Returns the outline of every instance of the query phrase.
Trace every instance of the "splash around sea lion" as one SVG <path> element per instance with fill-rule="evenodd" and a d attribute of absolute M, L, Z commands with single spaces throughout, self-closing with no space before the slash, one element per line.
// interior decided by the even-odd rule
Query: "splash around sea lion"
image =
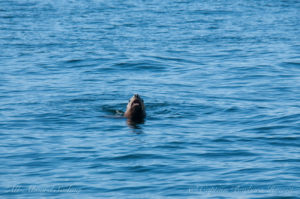
<path fill-rule="evenodd" d="M 127 105 L 127 108 L 125 113 L 124 114 L 125 117 L 128 118 L 128 122 L 131 123 L 143 123 L 146 116 L 146 114 L 144 102 L 142 98 L 137 94 L 135 94 L 129 101 Z"/>

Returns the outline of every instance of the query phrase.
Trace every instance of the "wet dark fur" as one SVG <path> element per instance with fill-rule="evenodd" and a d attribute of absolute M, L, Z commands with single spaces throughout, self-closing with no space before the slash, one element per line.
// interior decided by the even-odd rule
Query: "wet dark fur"
<path fill-rule="evenodd" d="M 144 120 L 146 116 L 145 107 L 143 99 L 137 94 L 135 94 L 129 101 L 126 111 L 124 115 L 129 120 L 132 122 L 140 123 L 144 122 Z"/>

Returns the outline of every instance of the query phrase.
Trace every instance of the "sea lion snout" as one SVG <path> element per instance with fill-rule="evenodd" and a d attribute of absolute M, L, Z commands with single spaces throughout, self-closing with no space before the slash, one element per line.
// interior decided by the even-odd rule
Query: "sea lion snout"
<path fill-rule="evenodd" d="M 129 100 L 126 111 L 124 115 L 126 117 L 130 120 L 135 122 L 139 122 L 143 121 L 146 115 L 145 111 L 145 107 L 143 99 L 137 94 L 133 94 L 135 95 Z"/>
<path fill-rule="evenodd" d="M 142 108 L 141 105 L 142 107 L 143 99 L 141 99 L 141 97 L 137 94 L 136 93 L 130 101 L 129 99 L 129 103 L 132 99 L 131 107 L 135 107 L 137 106 L 141 108 Z"/>

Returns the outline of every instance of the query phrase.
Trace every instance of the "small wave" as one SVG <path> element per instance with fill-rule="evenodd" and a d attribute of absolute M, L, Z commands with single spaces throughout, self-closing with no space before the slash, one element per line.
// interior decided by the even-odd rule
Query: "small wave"
<path fill-rule="evenodd" d="M 81 62 L 84 60 L 82 59 L 71 59 L 64 62 L 67 63 L 76 63 Z"/>
<path fill-rule="evenodd" d="M 151 60 L 145 60 L 143 61 L 136 61 L 120 62 L 113 65 L 112 68 L 123 70 L 136 70 L 134 71 L 142 70 L 146 70 L 160 72 L 167 70 L 167 67 L 165 63 L 163 65 L 162 63 Z"/>
<path fill-rule="evenodd" d="M 161 155 L 153 154 L 128 154 L 126 155 L 122 155 L 114 157 L 111 157 L 111 160 L 134 160 L 151 159 L 170 159 L 166 157 Z"/>
<path fill-rule="evenodd" d="M 280 130 L 286 129 L 286 130 L 290 129 L 290 126 L 282 125 L 271 125 L 267 126 L 263 126 L 251 128 L 241 130 L 244 132 L 256 132 L 260 133 L 265 132 L 274 132 Z"/>
<path fill-rule="evenodd" d="M 296 69 L 300 69 L 300 62 L 282 62 L 280 65 L 284 67 L 295 67 Z"/>
<path fill-rule="evenodd" d="M 223 158 L 225 157 L 229 158 L 236 157 L 242 157 L 253 156 L 257 156 L 257 154 L 247 151 L 241 150 L 240 150 L 226 150 L 222 151 L 212 152 L 207 152 L 203 154 L 200 155 L 210 158 L 215 158 L 219 157 Z"/>

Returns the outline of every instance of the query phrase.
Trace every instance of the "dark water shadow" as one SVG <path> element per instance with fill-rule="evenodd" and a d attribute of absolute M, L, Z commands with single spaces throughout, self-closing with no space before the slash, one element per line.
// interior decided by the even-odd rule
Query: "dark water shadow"
<path fill-rule="evenodd" d="M 140 121 L 133 121 L 129 119 L 128 118 L 126 122 L 129 128 L 132 129 L 133 133 L 140 134 L 144 133 L 143 132 L 143 129 L 141 125 L 142 125 L 146 122 L 144 120 Z"/>

